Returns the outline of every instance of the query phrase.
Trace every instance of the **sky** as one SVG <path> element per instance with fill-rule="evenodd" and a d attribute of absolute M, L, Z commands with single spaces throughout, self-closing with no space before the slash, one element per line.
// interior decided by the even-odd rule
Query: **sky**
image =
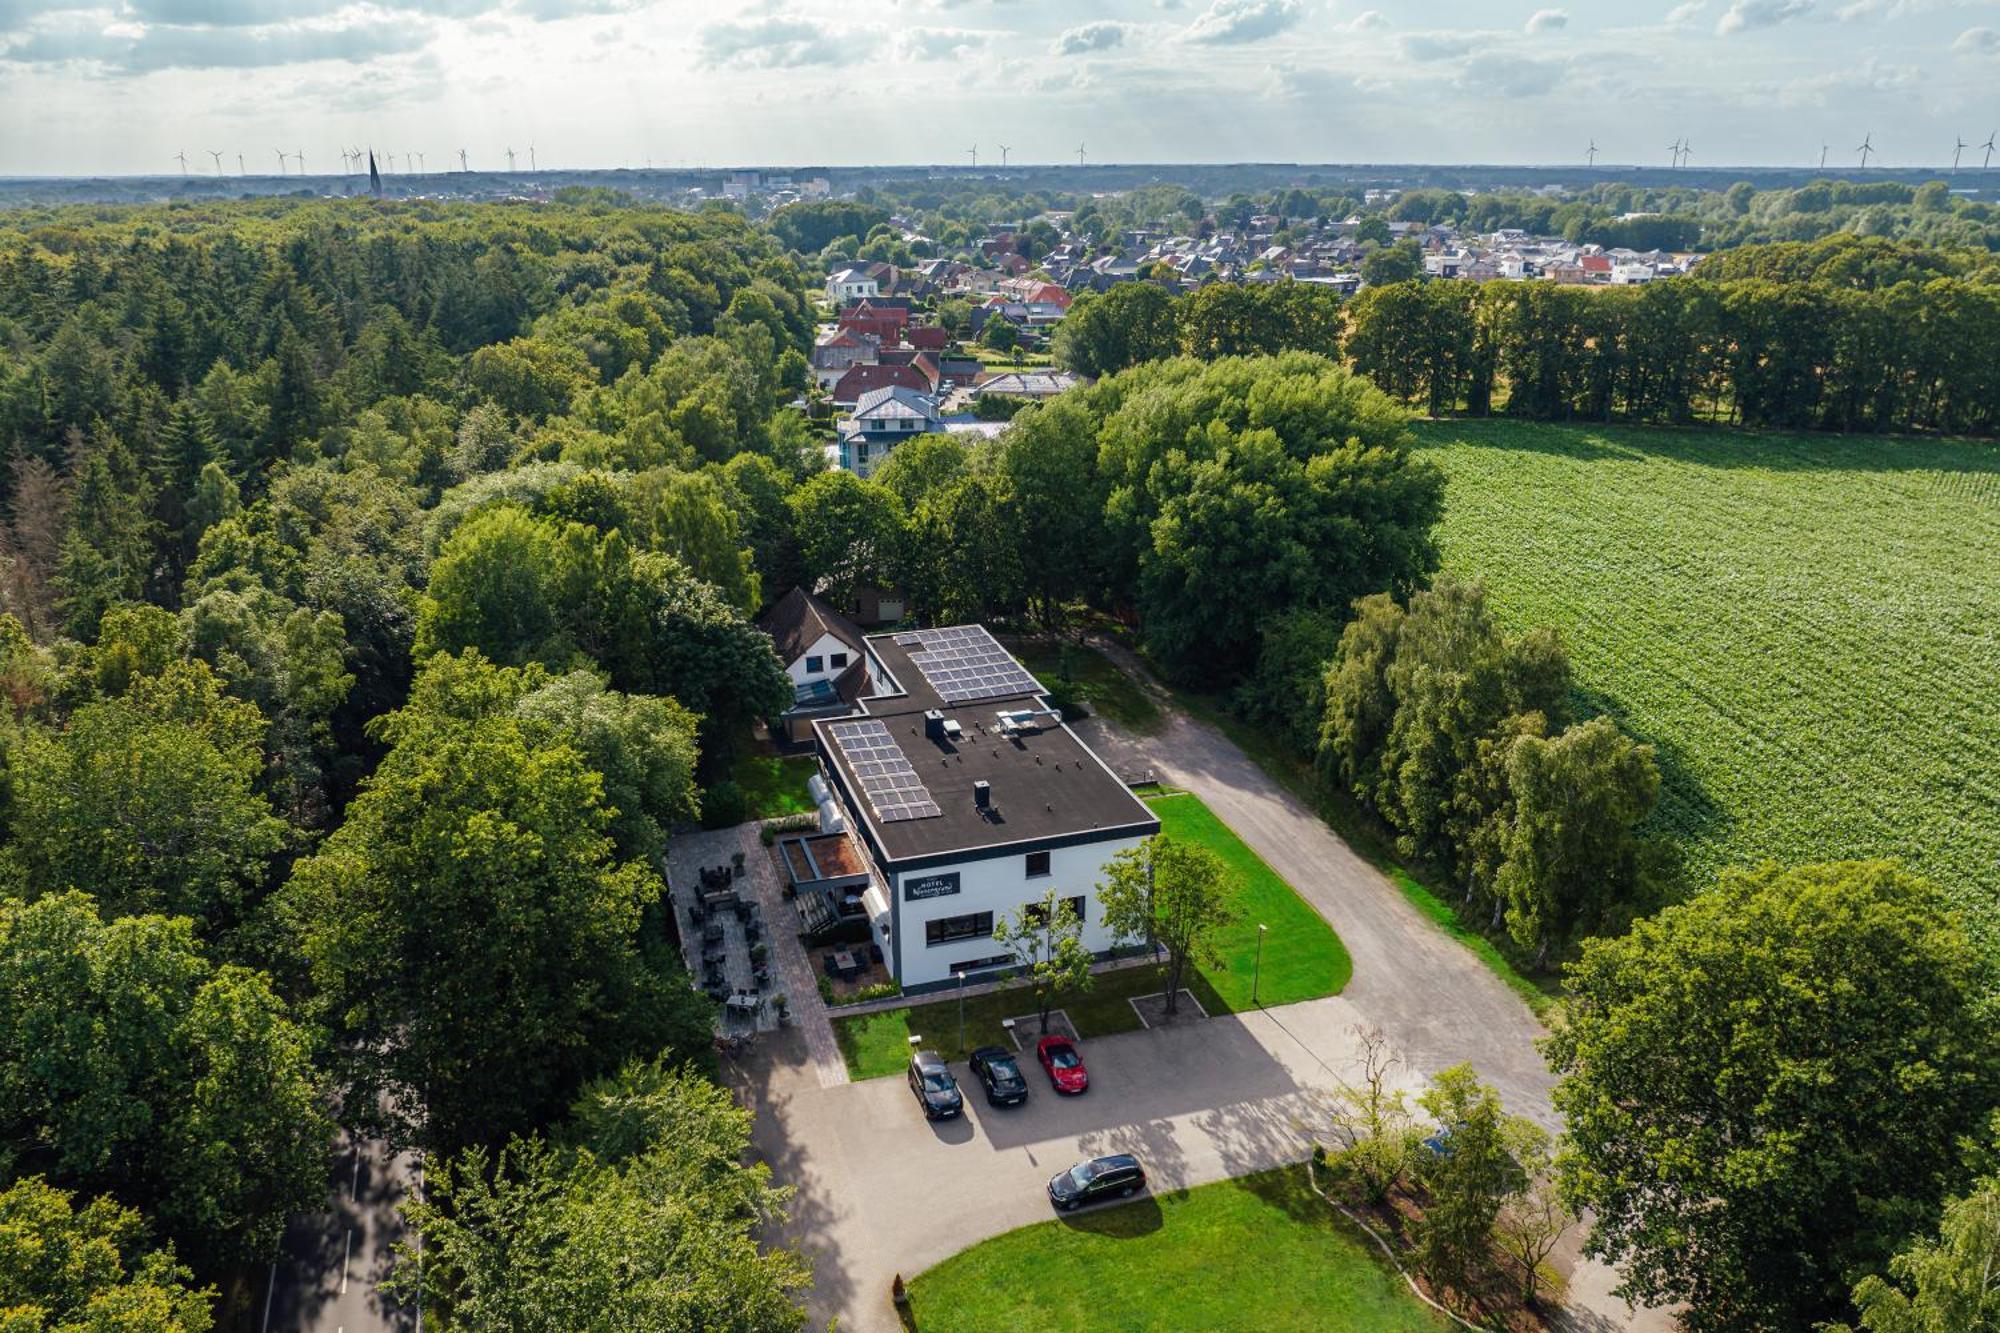
<path fill-rule="evenodd" d="M 1798 164 L 1852 165 L 1865 135 L 1879 165 L 1948 164 L 1961 136 L 1973 163 L 2000 122 L 2000 0 L 1571 0 L 1553 5 L 1434 0 L 429 0 L 0 0 L 0 175 L 145 173 L 214 172 L 277 170 L 281 150 L 316 172 L 340 170 L 340 148 L 362 144 L 442 170 L 464 149 L 474 169 L 504 167 L 506 148 L 549 167 L 972 163 L 997 162 L 1003 141 L 1013 162 L 1075 161 L 1079 143 L 1093 162 L 1578 162 L 1594 140 L 1600 162 L 1665 163 L 1668 143 L 1686 138 L 1695 166 Z"/>

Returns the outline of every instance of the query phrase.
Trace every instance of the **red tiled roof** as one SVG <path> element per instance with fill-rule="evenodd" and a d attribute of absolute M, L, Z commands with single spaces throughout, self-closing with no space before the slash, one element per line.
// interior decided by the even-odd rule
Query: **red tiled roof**
<path fill-rule="evenodd" d="M 877 364 L 873 365 L 856 365 L 843 374 L 833 387 L 832 396 L 836 404 L 851 405 L 870 390 L 900 385 L 921 392 L 928 392 L 933 386 L 920 371 L 909 365 Z"/>

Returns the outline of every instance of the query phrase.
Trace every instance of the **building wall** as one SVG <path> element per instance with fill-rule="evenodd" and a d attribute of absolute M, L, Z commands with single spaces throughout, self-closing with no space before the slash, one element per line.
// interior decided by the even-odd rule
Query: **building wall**
<path fill-rule="evenodd" d="M 996 924 L 1022 905 L 1040 901 L 1052 886 L 1060 897 L 1085 897 L 1082 942 L 1095 953 L 1108 953 L 1117 942 L 1105 927 L 1096 889 L 1108 862 L 1119 852 L 1138 845 L 1144 839 L 1136 836 L 1050 849 L 1051 874 L 1043 877 L 1026 877 L 1026 853 L 1013 853 L 896 873 L 892 878 L 894 939 L 883 946 L 905 990 L 955 982 L 951 965 L 996 956 L 1006 951 L 988 933 L 940 945 L 928 945 L 927 922 L 991 911 Z M 914 900 L 909 896 L 925 882 L 956 874 L 958 891 Z"/>
<path fill-rule="evenodd" d="M 831 680 L 836 678 L 857 658 L 857 651 L 832 634 L 823 634 L 806 652 L 787 666 L 788 674 L 795 685 L 817 680 Z M 819 657 L 821 670 L 814 672 L 807 671 L 807 660 L 812 657 Z M 833 654 L 847 654 L 839 667 L 829 665 Z"/>

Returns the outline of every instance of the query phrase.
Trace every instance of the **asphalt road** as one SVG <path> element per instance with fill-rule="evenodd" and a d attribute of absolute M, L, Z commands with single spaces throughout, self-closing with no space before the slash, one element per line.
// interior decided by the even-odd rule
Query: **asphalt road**
<path fill-rule="evenodd" d="M 420 1161 L 416 1154 L 391 1154 L 380 1140 L 354 1140 L 344 1136 L 334 1151 L 330 1168 L 331 1183 L 326 1210 L 294 1219 L 287 1232 L 280 1259 L 268 1270 L 258 1326 L 260 1333 L 421 1333 L 422 1320 L 415 1308 L 393 1305 L 376 1288 L 394 1263 L 393 1247 L 406 1237 L 396 1206 L 420 1180 Z"/>

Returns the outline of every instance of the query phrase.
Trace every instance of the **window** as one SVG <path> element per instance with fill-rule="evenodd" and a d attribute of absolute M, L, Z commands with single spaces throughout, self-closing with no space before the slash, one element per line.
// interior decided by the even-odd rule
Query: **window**
<path fill-rule="evenodd" d="M 828 662 L 830 668 L 836 670 L 845 668 L 848 663 L 848 653 L 834 653 L 829 655 Z"/>
<path fill-rule="evenodd" d="M 1026 877 L 1031 878 L 1045 877 L 1051 874 L 1051 853 L 1047 851 L 1039 851 L 1026 854 Z"/>
<path fill-rule="evenodd" d="M 1085 923 L 1087 900 L 1085 896 L 1077 895 L 1063 900 L 1073 911 L 1079 924 Z M 1022 912 L 1025 920 L 1038 925 L 1042 923 L 1044 913 L 1042 903 L 1031 903 L 1024 905 Z"/>
<path fill-rule="evenodd" d="M 927 946 L 935 946 L 975 938 L 992 937 L 994 919 L 991 910 L 958 916 L 936 919 L 926 922 Z"/>
<path fill-rule="evenodd" d="M 805 669 L 808 674 L 817 674 L 823 671 L 823 658 L 809 655 L 805 660 Z"/>

